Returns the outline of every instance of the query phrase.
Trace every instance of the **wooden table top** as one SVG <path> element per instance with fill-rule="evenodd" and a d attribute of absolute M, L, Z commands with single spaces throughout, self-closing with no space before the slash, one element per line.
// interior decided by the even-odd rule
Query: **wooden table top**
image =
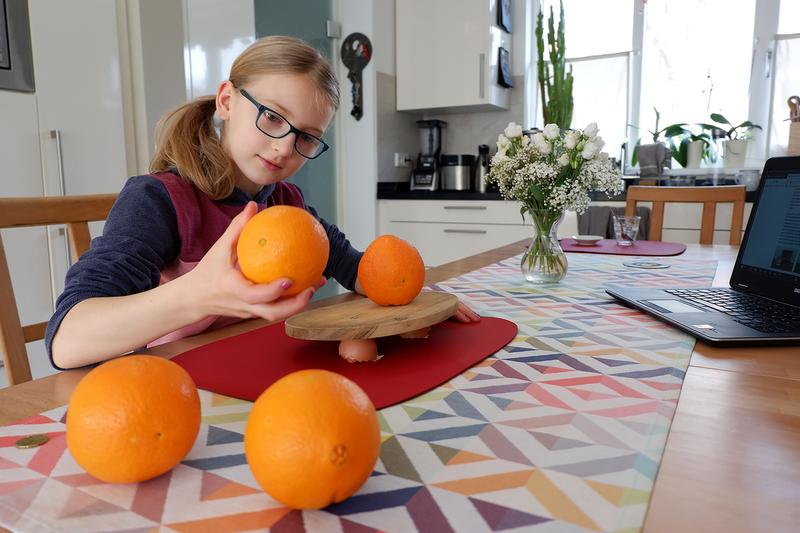
<path fill-rule="evenodd" d="M 716 348 L 698 341 L 693 352 L 669 435 L 644 526 L 648 532 L 673 531 L 796 531 L 800 522 L 800 347 L 782 347 Z M 86 370 L 73 370 L 0 390 L 0 425 L 67 404 L 71 392 Z M 435 283 L 485 266 L 522 252 L 525 243 L 519 242 L 431 269 L 427 272 L 426 283 Z M 265 321 L 253 320 L 150 349 L 150 353 L 170 357 L 212 341 L 263 326 Z M 711 259 L 719 261 L 714 285 L 727 285 L 738 248 L 725 245 L 690 245 L 682 258 Z M 346 294 L 311 304 L 318 306 L 348 299 Z"/>

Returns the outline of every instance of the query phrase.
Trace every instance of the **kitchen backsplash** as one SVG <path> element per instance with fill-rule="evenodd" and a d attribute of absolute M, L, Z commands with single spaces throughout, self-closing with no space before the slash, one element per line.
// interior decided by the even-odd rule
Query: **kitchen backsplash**
<path fill-rule="evenodd" d="M 443 132 L 444 144 L 441 153 L 477 155 L 478 144 L 488 144 L 492 155 L 496 150 L 497 135 L 511 122 L 522 123 L 523 109 L 524 76 L 513 77 L 514 87 L 511 91 L 511 108 L 506 111 L 474 112 L 467 113 L 435 114 L 400 112 L 396 111 L 396 76 L 377 71 L 377 103 L 378 181 L 405 181 L 409 179 L 411 168 L 395 168 L 394 163 L 394 156 L 396 152 L 409 154 L 410 158 L 416 158 L 419 148 L 417 120 L 438 118 L 447 122 L 447 129 Z"/>

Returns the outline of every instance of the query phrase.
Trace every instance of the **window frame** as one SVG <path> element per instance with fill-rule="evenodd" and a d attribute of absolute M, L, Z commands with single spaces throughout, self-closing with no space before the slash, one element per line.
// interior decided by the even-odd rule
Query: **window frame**
<path fill-rule="evenodd" d="M 778 34 L 778 28 L 781 0 L 755 0 L 755 12 L 748 109 L 748 120 L 763 126 L 763 130 L 755 130 L 753 138 L 754 146 L 750 151 L 762 164 L 768 156 L 771 136 L 774 83 L 775 53 L 777 41 L 800 38 L 800 33 L 788 34 Z M 645 9 L 648 0 L 634 0 L 632 12 L 633 22 L 630 51 L 569 58 L 567 62 L 583 61 L 628 55 L 628 80 L 626 124 L 640 124 L 640 119 Z M 525 37 L 526 53 L 525 92 L 523 106 L 523 123 L 526 128 L 542 127 L 539 106 L 538 81 L 536 75 L 535 26 L 539 8 L 539 0 L 525 0 L 525 12 L 529 14 Z M 640 136 L 635 129 L 628 125 L 626 134 L 629 150 Z"/>

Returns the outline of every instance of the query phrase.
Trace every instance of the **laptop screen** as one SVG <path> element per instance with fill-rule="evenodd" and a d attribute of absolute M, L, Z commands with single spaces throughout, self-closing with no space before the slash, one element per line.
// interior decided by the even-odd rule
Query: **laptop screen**
<path fill-rule="evenodd" d="M 731 284 L 755 293 L 790 303 L 800 303 L 800 158 L 774 158 L 767 162 L 763 173 L 757 203 L 754 207 L 734 273 Z M 792 160 L 795 164 L 794 168 L 785 164 Z"/>

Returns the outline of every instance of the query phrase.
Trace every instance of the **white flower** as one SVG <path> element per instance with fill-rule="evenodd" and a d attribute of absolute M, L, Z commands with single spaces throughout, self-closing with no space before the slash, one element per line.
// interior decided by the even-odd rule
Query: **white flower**
<path fill-rule="evenodd" d="M 535 148 L 538 152 L 544 155 L 551 154 L 552 148 L 550 144 L 542 133 L 535 133 L 533 137 L 532 141 Z"/>
<path fill-rule="evenodd" d="M 547 124 L 544 129 L 543 135 L 549 140 L 552 140 L 558 138 L 560 134 L 560 130 L 557 124 Z"/>
<path fill-rule="evenodd" d="M 598 131 L 598 127 L 596 123 L 594 122 L 593 122 L 586 126 L 586 127 L 583 132 L 585 136 L 589 138 L 593 138 L 597 135 Z"/>
<path fill-rule="evenodd" d="M 552 148 L 551 144 L 546 141 L 544 141 L 541 145 L 537 145 L 535 146 L 538 151 L 543 155 L 548 155 L 552 152 Z"/>
<path fill-rule="evenodd" d="M 590 142 L 585 145 L 581 155 L 584 159 L 589 160 L 593 158 L 599 151 L 598 147 L 593 143 Z"/>
<path fill-rule="evenodd" d="M 522 136 L 522 127 L 514 122 L 510 122 L 504 131 L 505 136 L 509 138 L 520 137 Z"/>
<path fill-rule="evenodd" d="M 556 130 L 551 128 L 534 136 L 519 135 L 509 138 L 507 134 L 516 135 L 516 124 L 511 124 L 510 129 L 498 138 L 498 150 L 492 159 L 492 164 L 488 179 L 497 185 L 503 198 L 522 201 L 532 208 L 544 208 L 555 212 L 570 209 L 583 213 L 590 204 L 590 191 L 604 191 L 610 196 L 622 191 L 622 181 L 619 171 L 610 164 L 606 152 L 599 152 L 604 143 L 598 136 L 588 137 L 579 130 L 570 132 L 564 131 L 564 140 L 547 138 Z M 589 133 L 594 133 L 591 125 L 587 129 Z"/>
<path fill-rule="evenodd" d="M 501 150 L 505 151 L 510 145 L 510 141 L 505 135 L 501 134 L 499 134 L 497 142 L 497 146 L 498 150 Z"/>

